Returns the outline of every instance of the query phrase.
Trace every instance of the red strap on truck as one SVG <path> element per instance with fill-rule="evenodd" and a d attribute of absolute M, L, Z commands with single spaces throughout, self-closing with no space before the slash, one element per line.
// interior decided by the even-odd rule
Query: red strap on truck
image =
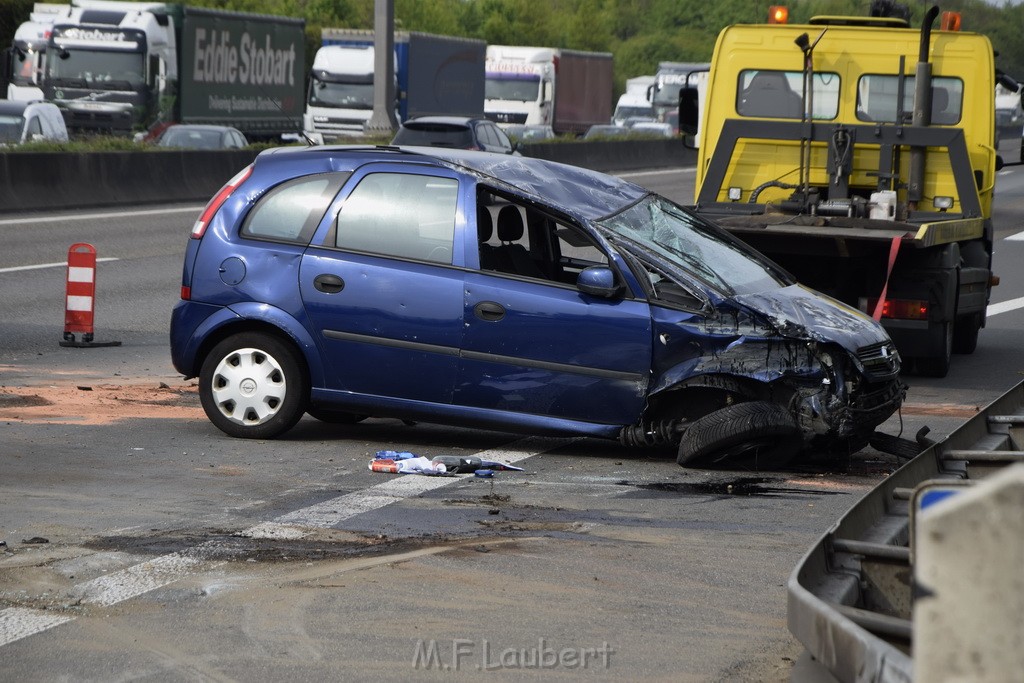
<path fill-rule="evenodd" d="M 878 299 L 872 316 L 875 321 L 880 321 L 886 299 L 888 285 L 894 265 L 899 249 L 902 237 L 898 236 L 892 239 L 890 249 L 888 261 L 886 278 L 880 295 Z"/>

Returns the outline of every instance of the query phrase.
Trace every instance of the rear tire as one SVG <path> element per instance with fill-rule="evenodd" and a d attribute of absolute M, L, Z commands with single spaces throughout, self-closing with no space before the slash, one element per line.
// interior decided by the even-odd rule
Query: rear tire
<path fill-rule="evenodd" d="M 712 412 L 694 421 L 685 431 L 680 442 L 676 463 L 682 466 L 734 466 L 757 469 L 777 469 L 790 462 L 799 452 L 803 446 L 800 431 L 792 415 L 780 404 L 762 401 L 751 401 L 728 406 Z"/>
<path fill-rule="evenodd" d="M 211 422 L 225 433 L 236 438 L 269 439 L 282 434 L 295 425 L 305 411 L 309 398 L 309 381 L 301 358 L 292 346 L 271 335 L 257 332 L 246 332 L 234 335 L 217 344 L 203 362 L 199 378 L 199 394 L 202 405 Z"/>
<path fill-rule="evenodd" d="M 957 318 L 954 328 L 952 347 L 953 353 L 960 354 L 970 354 L 975 351 L 977 344 L 979 332 L 981 328 L 981 313 L 974 313 Z"/>
<path fill-rule="evenodd" d="M 942 378 L 948 374 L 951 362 L 954 335 L 952 322 L 948 321 L 933 330 L 933 334 L 941 335 L 941 343 L 940 354 L 936 356 L 920 357 L 916 358 L 915 367 L 918 374 L 929 377 Z"/>

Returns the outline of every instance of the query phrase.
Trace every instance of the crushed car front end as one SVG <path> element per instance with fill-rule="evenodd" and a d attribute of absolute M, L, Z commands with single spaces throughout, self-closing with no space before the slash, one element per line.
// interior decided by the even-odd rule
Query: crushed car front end
<path fill-rule="evenodd" d="M 651 303 L 655 347 L 647 409 L 640 425 L 623 431 L 624 443 L 669 439 L 682 434 L 680 463 L 689 462 L 686 433 L 703 433 L 700 458 L 716 450 L 730 456 L 751 450 L 785 449 L 788 457 L 810 446 L 852 452 L 865 446 L 875 429 L 899 408 L 907 390 L 899 378 L 900 358 L 880 324 L 863 314 L 799 284 L 770 261 L 715 226 L 664 199 L 651 196 L 618 214 L 595 222 L 639 281 Z M 732 422 L 738 435 L 747 424 L 749 439 L 730 434 Z"/>

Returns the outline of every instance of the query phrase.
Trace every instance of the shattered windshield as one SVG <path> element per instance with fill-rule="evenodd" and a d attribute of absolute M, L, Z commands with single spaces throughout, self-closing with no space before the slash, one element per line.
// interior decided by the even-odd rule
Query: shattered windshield
<path fill-rule="evenodd" d="M 641 201 L 615 216 L 600 221 L 596 224 L 609 233 L 613 240 L 619 238 L 652 253 L 709 285 L 729 295 L 755 293 L 779 288 L 790 284 L 783 273 L 748 247 L 726 233 L 707 224 L 660 197 L 649 195 Z"/>

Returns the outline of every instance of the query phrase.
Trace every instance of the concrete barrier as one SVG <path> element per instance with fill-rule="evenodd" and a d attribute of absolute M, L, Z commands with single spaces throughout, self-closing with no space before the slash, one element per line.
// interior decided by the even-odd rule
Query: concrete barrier
<path fill-rule="evenodd" d="M 257 153 L 247 150 L 216 152 L 182 150 L 161 152 L 29 153 L 0 153 L 0 211 L 5 212 L 84 208 L 125 204 L 205 201 L 240 169 L 252 161 Z"/>
<path fill-rule="evenodd" d="M 146 203 L 205 202 L 239 170 L 255 158 L 256 152 L 248 150 L 228 151 L 169 150 L 156 152 L 96 152 L 92 153 L 22 152 L 0 153 L 0 213 L 85 208 Z M 637 169 L 692 165 L 694 158 L 693 151 L 685 149 L 678 140 L 631 140 L 527 145 L 520 151 L 526 156 L 546 159 L 602 171 L 624 171 Z"/>
<path fill-rule="evenodd" d="M 687 148 L 678 140 L 642 140 L 608 140 L 589 142 L 532 144 L 524 146 L 521 150 L 522 155 L 555 161 L 603 172 L 640 170 L 638 169 L 692 166 L 696 161 L 696 152 Z"/>

